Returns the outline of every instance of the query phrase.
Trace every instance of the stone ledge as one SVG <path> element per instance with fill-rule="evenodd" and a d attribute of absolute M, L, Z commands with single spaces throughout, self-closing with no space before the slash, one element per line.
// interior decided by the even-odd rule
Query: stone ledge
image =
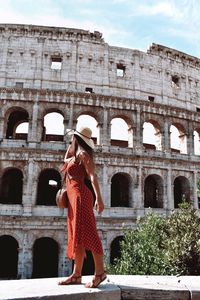
<path fill-rule="evenodd" d="M 69 299 L 72 300 L 116 300 L 156 300 L 160 299 L 171 300 L 200 300 L 200 276 L 183 276 L 179 277 L 173 276 L 130 276 L 108 275 L 108 280 L 102 284 L 96 289 L 88 289 L 84 287 L 84 283 L 85 283 L 91 280 L 91 276 L 84 276 L 82 285 L 58 286 L 57 283 L 61 278 L 18 280 L 0 281 L 0 300 L 27 300 L 29 299 L 34 300 L 38 299 L 43 300 L 65 300 Z"/>

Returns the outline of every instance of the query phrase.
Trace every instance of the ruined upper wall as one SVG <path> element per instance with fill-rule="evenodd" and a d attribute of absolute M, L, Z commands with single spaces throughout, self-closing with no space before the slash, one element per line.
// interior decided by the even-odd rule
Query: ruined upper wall
<path fill-rule="evenodd" d="M 84 30 L 43 26 L 25 25 L 0 24 L 0 87 L 42 89 L 55 89 L 77 92 L 92 92 L 98 94 L 109 95 L 140 100 L 150 101 L 167 105 L 186 108 L 195 111 L 199 109 L 200 87 L 200 61 L 199 59 L 170 48 L 154 44 L 145 52 L 137 50 L 111 46 L 104 42 L 102 34 L 97 31 L 91 32 Z M 60 62 L 61 68 L 57 69 L 52 68 L 52 61 Z"/>
<path fill-rule="evenodd" d="M 7 36 L 16 36 L 23 37 L 21 36 L 28 37 L 30 36 L 35 37 L 42 37 L 50 39 L 70 40 L 68 39 L 75 40 L 80 40 L 96 42 L 102 43 L 103 42 L 102 35 L 101 33 L 97 31 L 91 32 L 86 30 L 70 28 L 58 27 L 40 26 L 30 25 L 4 24 L 0 24 L 0 35 Z"/>
<path fill-rule="evenodd" d="M 185 53 L 172 48 L 171 48 L 161 45 L 153 43 L 147 52 L 148 53 L 156 55 L 159 55 L 160 57 L 169 59 L 176 60 L 184 64 L 187 64 L 192 65 L 195 67 L 200 67 L 200 59 L 198 58 Z"/>

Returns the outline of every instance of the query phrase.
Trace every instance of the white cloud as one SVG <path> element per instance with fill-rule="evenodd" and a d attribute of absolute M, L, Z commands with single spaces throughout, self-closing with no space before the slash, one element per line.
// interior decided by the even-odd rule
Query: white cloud
<path fill-rule="evenodd" d="M 148 4 L 140 4 L 141 2 L 137 5 L 133 7 L 132 14 L 138 16 L 158 16 L 163 15 L 163 16 L 172 18 L 179 19 L 182 17 L 182 12 L 175 6 L 173 2 L 167 1 L 159 1 L 158 3 L 153 5 Z"/>

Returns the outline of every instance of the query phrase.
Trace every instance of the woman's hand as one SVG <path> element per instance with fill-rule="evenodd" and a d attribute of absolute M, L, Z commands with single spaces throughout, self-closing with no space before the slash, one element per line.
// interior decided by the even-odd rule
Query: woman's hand
<path fill-rule="evenodd" d="M 98 200 L 98 198 L 95 202 L 94 206 L 96 211 L 99 213 L 97 214 L 101 214 L 103 212 L 104 208 L 104 204 L 102 200 Z"/>

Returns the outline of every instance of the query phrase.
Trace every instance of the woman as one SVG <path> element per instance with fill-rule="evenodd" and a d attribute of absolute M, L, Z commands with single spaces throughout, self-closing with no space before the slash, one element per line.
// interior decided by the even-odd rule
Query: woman
<path fill-rule="evenodd" d="M 86 127 L 82 127 L 79 131 L 76 130 L 67 134 L 73 134 L 72 140 L 68 148 L 64 159 L 65 163 L 63 169 L 67 179 L 67 192 L 69 200 L 68 209 L 68 238 L 67 257 L 70 259 L 74 259 L 74 267 L 72 275 L 65 280 L 60 282 L 59 285 L 80 284 L 81 282 L 81 275 L 83 263 L 85 255 L 85 250 L 91 250 L 94 259 L 95 269 L 95 273 L 92 281 L 84 285 L 89 288 L 96 288 L 100 283 L 106 279 L 106 274 L 104 270 L 103 257 L 103 251 L 101 242 L 97 232 L 95 218 L 93 210 L 93 204 L 99 215 L 104 209 L 104 204 L 101 195 L 99 186 L 95 172 L 95 168 L 93 160 L 93 152 L 94 144 L 92 138 L 91 140 L 92 133 L 90 129 Z M 92 191 L 85 185 L 84 181 L 86 178 L 90 179 L 95 195 L 95 205 Z"/>

